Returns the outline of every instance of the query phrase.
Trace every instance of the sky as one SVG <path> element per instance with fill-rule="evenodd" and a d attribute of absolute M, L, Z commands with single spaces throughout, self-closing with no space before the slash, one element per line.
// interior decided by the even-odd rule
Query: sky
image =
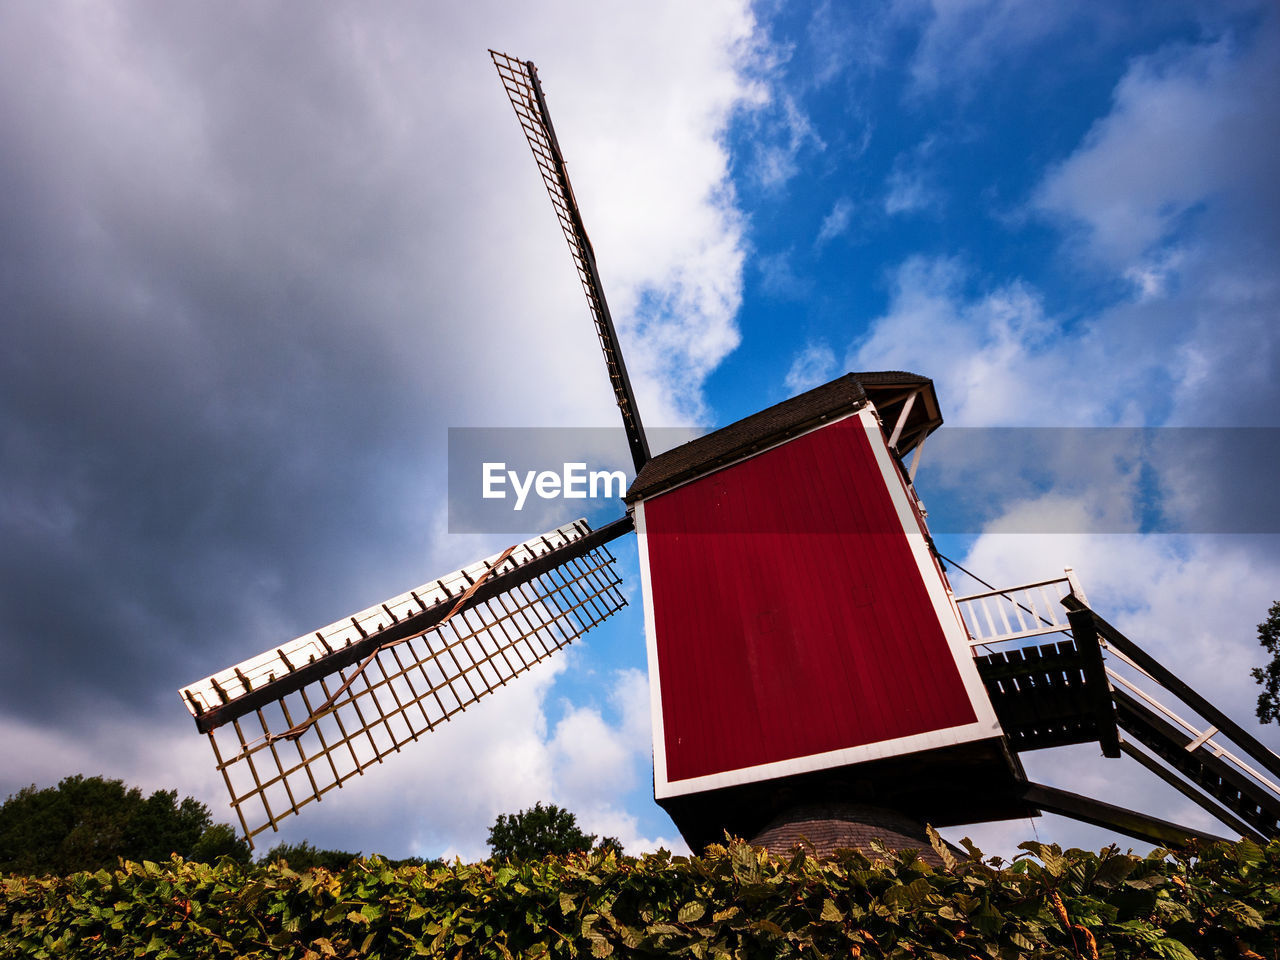
<path fill-rule="evenodd" d="M 446 507 L 448 429 L 464 427 L 614 427 L 617 416 L 582 293 L 532 160 L 486 52 L 491 47 L 537 62 L 647 425 L 702 429 L 723 425 L 849 370 L 907 369 L 933 377 L 954 446 L 918 479 L 944 553 L 996 584 L 1024 583 L 1074 566 L 1095 609 L 1252 729 L 1257 624 L 1280 593 L 1280 527 L 1231 484 L 1274 471 L 1280 295 L 1280 14 L 1266 0 L 1164 4 L 930 0 L 855 3 L 427 4 L 56 2 L 0 5 L 0 648 L 0 796 L 82 772 L 197 797 L 231 821 L 209 750 L 176 695 L 181 686 L 508 545 L 509 535 L 450 532 Z M 286 822 L 275 839 L 393 855 L 481 857 L 495 815 L 554 801 L 634 853 L 683 843 L 652 797 L 647 687 L 634 538 L 616 544 L 631 605 L 619 617 L 409 750 Z M 1207 829 L 1226 830 L 1132 764 L 1081 747 L 1024 755 L 1031 777 Z M 1139 842 L 1049 816 L 948 830 L 1006 855 L 1024 840 L 1144 848 Z M 1085 470 L 1069 452 L 1080 428 L 1123 428 L 1182 438 L 1246 437 L 1228 453 L 1137 455 L 1126 432 Z M 1028 454 L 1018 437 L 1062 437 Z"/>

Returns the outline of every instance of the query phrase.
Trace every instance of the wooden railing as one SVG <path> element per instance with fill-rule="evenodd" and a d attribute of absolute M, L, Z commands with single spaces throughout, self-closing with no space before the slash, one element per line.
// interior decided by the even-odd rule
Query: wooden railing
<path fill-rule="evenodd" d="M 1063 577 L 1007 588 L 997 589 L 955 598 L 973 647 L 1067 631 L 1070 627 L 1062 599 L 1072 594 L 1083 602 L 1087 602 L 1071 568 L 1066 568 Z"/>

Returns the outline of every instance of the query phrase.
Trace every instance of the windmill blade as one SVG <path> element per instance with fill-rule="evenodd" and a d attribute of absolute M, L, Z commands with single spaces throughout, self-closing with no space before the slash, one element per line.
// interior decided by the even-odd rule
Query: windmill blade
<path fill-rule="evenodd" d="M 626 516 L 593 532 L 585 520 L 578 520 L 348 617 L 184 688 L 181 694 L 200 731 L 207 734 L 245 837 L 249 839 L 358 774 L 542 661 L 626 605 L 606 543 L 633 528 Z"/>
<path fill-rule="evenodd" d="M 569 247 L 592 314 L 637 474 L 650 458 L 649 448 L 597 268 L 593 250 L 585 230 L 534 65 L 490 49 L 491 56 L 531 148 Z"/>

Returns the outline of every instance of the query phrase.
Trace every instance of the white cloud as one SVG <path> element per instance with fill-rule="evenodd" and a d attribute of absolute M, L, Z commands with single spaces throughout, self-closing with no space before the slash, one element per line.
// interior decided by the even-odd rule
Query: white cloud
<path fill-rule="evenodd" d="M 938 142 L 934 136 L 928 136 L 910 150 L 898 155 L 886 180 L 886 191 L 883 203 L 885 212 L 890 215 L 905 214 L 917 214 L 937 210 L 945 203 L 945 197 L 934 183 L 934 177 L 930 170 L 929 159 L 937 150 Z"/>
<path fill-rule="evenodd" d="M 223 784 L 213 765 L 211 750 L 194 735 L 189 723 L 176 721 L 160 725 L 125 716 L 101 718 L 96 725 L 72 733 L 18 718 L 0 717 L 0 769 L 6 770 L 4 796 L 33 783 L 39 788 L 51 787 L 66 776 L 77 774 L 125 780 L 127 786 L 137 786 L 147 793 L 162 789 L 178 789 L 181 795 L 191 795 L 208 804 L 216 820 L 232 819 L 221 795 Z M 121 772 L 127 766 L 128 776 Z"/>
<path fill-rule="evenodd" d="M 765 292 L 776 298 L 800 301 L 811 295 L 813 284 L 811 278 L 798 275 L 793 264 L 793 256 L 791 251 L 785 250 L 774 253 L 757 255 L 754 259 L 755 265 L 760 274 L 761 286 Z"/>
<path fill-rule="evenodd" d="M 1112 108 L 1062 162 L 1047 170 L 1028 208 L 1068 230 L 1076 268 L 1126 280 L 1130 294 L 1078 315 L 1058 317 L 1036 287 L 1018 279 L 986 280 L 980 290 L 958 259 L 910 257 L 895 272 L 890 307 L 850 352 L 850 369 L 903 368 L 929 373 L 938 380 L 949 422 L 967 423 L 1269 423 L 1274 405 L 1273 371 L 1280 360 L 1280 334 L 1272 320 L 1280 306 L 1280 273 L 1276 266 L 1280 201 L 1268 132 L 1280 124 L 1280 24 L 1269 14 L 1249 35 L 1227 35 L 1195 44 L 1173 44 L 1133 60 L 1114 90 Z M 1060 27 L 1064 11 L 1039 11 L 1033 4 L 977 1 L 926 5 L 932 18 L 918 54 L 921 77 L 943 77 L 945 67 L 963 73 L 968 55 L 997 40 L 1027 46 Z M 931 138 L 896 159 L 882 200 L 888 213 L 920 213 L 938 201 L 928 175 Z M 917 15 L 923 5 L 907 4 L 898 13 Z"/>
<path fill-rule="evenodd" d="M 898 268 L 887 313 L 871 323 L 868 334 L 853 345 L 846 360 L 847 370 L 900 369 L 923 373 L 934 379 L 949 423 L 970 426 L 1088 423 L 1097 416 L 1108 392 L 1081 397 L 1060 374 L 1063 339 L 1053 339 L 1054 324 L 1046 315 L 1038 292 L 1017 280 L 975 297 L 965 296 L 966 273 L 956 260 L 913 257 Z M 1087 336 L 1077 334 L 1073 346 L 1088 346 Z"/>
<path fill-rule="evenodd" d="M 615 672 L 608 698 L 618 715 L 618 725 L 598 724 L 599 713 L 586 719 L 586 725 L 595 728 L 595 737 L 576 737 L 565 743 L 567 761 L 578 766 L 583 778 L 582 788 L 573 789 L 568 786 L 572 779 L 557 775 L 557 782 L 565 784 L 564 800 L 577 815 L 581 827 L 601 837 L 611 836 L 621 840 L 625 852 L 634 855 L 663 848 L 679 855 L 688 853 L 689 849 L 678 833 L 650 835 L 643 832 L 638 817 L 619 802 L 619 794 L 625 786 L 634 783 L 638 776 L 651 774 L 651 753 L 650 694 L 647 674 L 639 669 L 628 669 Z M 603 763 L 582 762 L 598 751 L 607 754 Z M 650 789 L 646 775 L 645 794 Z"/>
<path fill-rule="evenodd" d="M 621 732 L 607 724 L 599 711 L 592 707 L 572 707 L 557 724 L 551 743 L 557 765 L 557 788 L 566 795 L 595 804 L 608 797 L 624 793 L 634 785 L 633 753 L 622 739 Z"/>
<path fill-rule="evenodd" d="M 617 672 L 615 684 L 610 694 L 610 699 L 620 716 L 620 735 L 632 751 L 643 754 L 651 750 L 651 737 L 650 692 L 647 672 L 637 669 L 625 669 Z"/>
<path fill-rule="evenodd" d="M 1079 12 L 1070 4 L 1039 3 L 1034 0 L 894 0 L 892 17 L 900 21 L 916 21 L 923 15 L 927 20 L 910 65 L 914 93 L 930 94 L 944 88 L 951 92 L 958 83 L 963 88 L 1004 60 L 1022 55 L 1026 50 L 1058 30 Z"/>
<path fill-rule="evenodd" d="M 891 215 L 917 213 L 929 210 L 942 202 L 942 194 L 929 185 L 923 172 L 918 170 L 910 171 L 895 168 L 886 179 L 886 192 L 884 202 L 884 211 Z"/>
<path fill-rule="evenodd" d="M 557 724 L 549 745 L 552 755 L 556 801 L 573 811 L 586 832 L 619 838 L 625 851 L 634 855 L 664 847 L 680 854 L 689 850 L 679 836 L 643 835 L 636 815 L 627 810 L 622 800 L 625 794 L 636 787 L 641 776 L 650 772 L 651 729 L 649 715 L 650 698 L 647 675 L 636 668 L 616 672 L 608 697 L 618 715 L 616 726 L 605 719 L 596 707 L 572 706 Z"/>
<path fill-rule="evenodd" d="M 1163 252 L 1159 255 L 1129 267 L 1124 272 L 1125 278 L 1133 284 L 1137 298 L 1141 301 L 1165 298 L 1169 293 L 1171 282 L 1184 258 L 1180 250 L 1175 248 Z"/>
<path fill-rule="evenodd" d="M 784 95 L 771 110 L 760 117 L 761 135 L 756 144 L 752 170 L 755 178 L 765 189 L 777 189 L 782 187 L 799 172 L 799 155 L 806 150 L 820 152 L 826 149 L 825 143 L 802 108 L 792 96 Z"/>
<path fill-rule="evenodd" d="M 855 17 L 848 16 L 849 8 L 829 0 L 824 0 L 815 10 L 806 28 L 806 32 L 815 63 L 811 82 L 821 87 L 846 72 L 869 73 L 883 67 L 887 63 L 890 28 L 888 12 L 869 5 L 860 6 Z"/>
<path fill-rule="evenodd" d="M 830 380 L 835 371 L 836 359 L 830 347 L 824 343 L 810 342 L 795 356 L 785 378 L 785 385 L 790 395 L 794 395 L 816 387 Z"/>
<path fill-rule="evenodd" d="M 1080 147 L 1047 175 L 1035 199 L 1041 210 L 1083 226 L 1090 253 L 1125 272 L 1170 239 L 1202 203 L 1224 204 L 1248 214 L 1248 207 L 1275 194 L 1268 184 L 1273 153 L 1270 138 L 1260 134 L 1280 121 L 1280 70 L 1274 26 L 1262 29 L 1252 49 L 1243 49 L 1230 38 L 1194 45 L 1175 45 L 1134 61 L 1115 89 L 1112 112 L 1094 124 Z"/>
<path fill-rule="evenodd" d="M 854 206 L 853 202 L 847 197 L 839 197 L 822 222 L 814 245 L 820 248 L 830 241 L 847 232 L 851 223 Z"/>
<path fill-rule="evenodd" d="M 1072 231 L 1069 247 L 1087 265 L 1129 280 L 1136 296 L 1132 306 L 1117 305 L 1099 315 L 1093 326 L 1112 357 L 1128 357 L 1159 376 L 1152 384 L 1172 401 L 1158 415 L 1180 423 L 1270 423 L 1274 418 L 1274 370 L 1280 356 L 1280 338 L 1273 320 L 1280 307 L 1280 271 L 1276 255 L 1280 206 L 1270 132 L 1280 126 L 1280 23 L 1271 11 L 1248 37 L 1227 35 L 1196 44 L 1173 44 L 1133 61 L 1114 91 L 1112 110 L 1094 125 L 1078 148 L 1046 175 L 1035 194 L 1036 209 Z M 1117 368 L 1114 376 L 1135 379 Z"/>
<path fill-rule="evenodd" d="M 619 324 L 635 358 L 637 389 L 656 422 L 701 414 L 701 381 L 737 342 L 736 314 L 741 282 L 741 230 L 720 135 L 732 111 L 761 97 L 751 79 L 753 18 L 739 3 L 722 1 L 676 16 L 675 6 L 610 17 L 570 3 L 526 17 L 476 11 L 465 19 L 368 14 L 318 17 L 301 34 L 269 16 L 257 26 L 171 14 L 157 19 L 125 2 L 91 20 L 64 13 L 38 19 L 10 11 L 5 35 L 65 50 L 73 72 L 26 71 L 24 84 L 46 105 L 27 160 L 47 164 L 72 187 L 62 205 L 107 243 L 117 239 L 152 242 L 197 220 L 207 263 L 245 275 L 268 263 L 296 285 L 334 276 L 344 324 L 358 314 L 362 335 L 394 365 L 429 341 L 433 354 L 500 382 L 532 367 L 571 363 L 591 374 L 526 398 L 523 415 L 550 419 L 613 414 L 585 305 L 546 198 L 480 40 L 497 17 L 512 51 L 535 53 Z M 136 297 L 166 296 L 150 278 L 131 281 Z M 559 17 L 578 24 L 572 43 L 547 26 Z M 506 418 L 495 398 L 470 415 Z M 430 399 L 445 395 L 434 376 L 419 386 Z M 238 50 L 234 74 L 220 69 L 226 48 Z M 176 61 L 168 51 L 189 45 L 192 56 Z M 256 29 L 254 44 L 244 44 L 241 30 Z M 263 279 L 261 296 L 279 294 Z M 463 317 L 484 319 L 464 330 Z M 24 59 L 9 51 L 14 70 Z M 487 349 L 498 338 L 508 350 Z"/>

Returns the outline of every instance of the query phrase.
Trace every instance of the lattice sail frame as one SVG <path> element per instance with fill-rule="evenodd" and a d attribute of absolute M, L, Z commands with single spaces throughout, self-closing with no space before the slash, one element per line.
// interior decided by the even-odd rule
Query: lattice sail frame
<path fill-rule="evenodd" d="M 621 413 L 637 473 L 650 457 L 649 448 L 596 264 L 593 248 L 587 235 L 533 63 L 490 49 L 490 54 L 531 149 L 569 248 L 593 318 L 617 404 Z"/>
<path fill-rule="evenodd" d="M 606 542 L 631 528 L 628 519 L 594 531 L 581 519 L 516 546 L 504 560 L 497 554 L 185 687 L 180 693 L 201 731 L 207 734 L 244 834 L 248 840 L 358 774 L 534 666 L 626 605 Z M 350 679 L 352 683 L 299 735 L 286 733 L 312 716 Z M 452 617 L 447 616 L 464 592 L 483 577 L 481 588 Z M 361 673 L 358 663 L 371 656 Z"/>

